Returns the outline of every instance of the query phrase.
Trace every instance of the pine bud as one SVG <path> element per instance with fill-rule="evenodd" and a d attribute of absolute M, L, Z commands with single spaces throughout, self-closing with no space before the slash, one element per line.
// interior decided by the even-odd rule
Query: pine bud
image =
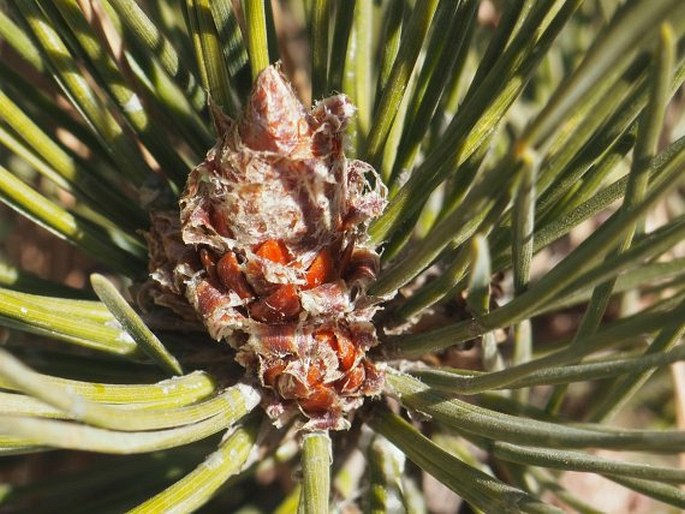
<path fill-rule="evenodd" d="M 375 171 L 364 162 L 344 158 L 344 130 L 356 110 L 344 94 L 323 99 L 307 112 L 278 68 L 272 65 L 258 76 L 242 118 L 236 122 L 220 114 L 218 142 L 191 172 L 180 201 L 180 213 L 155 213 L 148 238 L 154 301 L 186 317 L 188 303 L 204 324 L 212 338 L 227 341 L 237 351 L 236 360 L 264 387 L 266 411 L 280 424 L 299 411 L 306 419 L 305 429 L 343 429 L 349 426 L 349 415 L 364 402 L 362 398 L 380 393 L 383 382 L 383 370 L 365 355 L 378 341 L 371 319 L 377 310 L 376 302 L 365 295 L 366 286 L 375 279 L 380 264 L 377 252 L 368 244 L 367 225 L 384 210 L 386 191 Z"/>

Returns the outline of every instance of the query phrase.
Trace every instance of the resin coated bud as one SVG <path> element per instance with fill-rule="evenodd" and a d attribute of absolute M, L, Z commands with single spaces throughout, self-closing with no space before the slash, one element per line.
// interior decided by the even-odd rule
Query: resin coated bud
<path fill-rule="evenodd" d="M 153 228 L 148 236 L 155 301 L 185 315 L 177 298 L 183 295 L 214 339 L 225 339 L 237 350 L 237 359 L 264 388 L 266 412 L 279 421 L 300 412 L 306 419 L 305 429 L 341 429 L 349 426 L 348 415 L 362 403 L 363 397 L 380 393 L 384 377 L 380 369 L 365 356 L 368 349 L 378 343 L 375 330 L 370 322 L 377 308 L 364 292 L 379 270 L 378 254 L 368 245 L 367 224 L 385 208 L 385 188 L 373 169 L 364 162 L 345 159 L 343 140 L 345 127 L 356 110 L 344 94 L 323 99 L 307 112 L 276 65 L 260 73 L 241 119 L 234 121 L 223 116 L 216 126 L 222 127 L 217 144 L 209 151 L 204 161 L 191 171 L 180 204 L 180 212 L 175 223 L 167 212 L 153 216 Z"/>

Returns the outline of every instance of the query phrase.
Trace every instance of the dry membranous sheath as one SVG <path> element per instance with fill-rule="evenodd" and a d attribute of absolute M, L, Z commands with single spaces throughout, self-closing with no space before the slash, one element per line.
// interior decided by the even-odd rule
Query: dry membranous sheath
<path fill-rule="evenodd" d="M 307 112 L 278 68 L 274 65 L 260 73 L 240 121 L 221 116 L 219 140 L 203 160 L 190 174 L 180 202 L 180 212 L 155 213 L 148 236 L 153 299 L 187 318 L 200 317 L 212 338 L 226 341 L 236 350 L 236 359 L 263 388 L 266 412 L 279 424 L 299 412 L 304 415 L 306 429 L 347 429 L 349 414 L 361 405 L 364 397 L 379 394 L 383 383 L 383 370 L 365 355 L 378 339 L 371 320 L 378 307 L 365 293 L 367 284 L 375 278 L 379 264 L 378 253 L 369 245 L 366 230 L 369 221 L 379 215 L 386 205 L 385 189 L 370 164 L 344 158 L 343 132 L 355 109 L 344 94 L 323 99 Z"/>

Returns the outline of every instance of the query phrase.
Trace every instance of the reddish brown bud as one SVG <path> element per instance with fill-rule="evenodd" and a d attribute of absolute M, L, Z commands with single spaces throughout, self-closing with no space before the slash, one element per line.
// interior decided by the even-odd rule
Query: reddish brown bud
<path fill-rule="evenodd" d="M 341 370 L 346 371 L 352 367 L 357 359 L 358 351 L 353 343 L 346 335 L 341 332 L 336 333 L 335 341 L 336 351 L 340 364 L 339 366 Z"/>
<path fill-rule="evenodd" d="M 366 376 L 364 365 L 360 363 L 352 369 L 341 379 L 336 384 L 336 388 L 341 394 L 346 395 L 356 393 L 363 383 Z"/>
<path fill-rule="evenodd" d="M 202 312 L 214 312 L 224 301 L 222 293 L 208 281 L 201 281 L 196 288 L 197 304 L 197 308 Z"/>
<path fill-rule="evenodd" d="M 249 310 L 252 317 L 256 320 L 266 323 L 282 323 L 293 319 L 300 313 L 300 304 L 296 287 L 291 284 L 286 284 L 279 287 L 267 297 L 256 302 L 250 305 Z"/>
<path fill-rule="evenodd" d="M 320 386 L 307 398 L 299 400 L 299 403 L 302 409 L 306 412 L 310 414 L 326 411 L 336 404 L 337 394 L 332 388 L 324 386 Z"/>
<path fill-rule="evenodd" d="M 278 358 L 274 359 L 267 364 L 263 364 L 262 376 L 262 380 L 264 384 L 270 387 L 274 387 L 276 382 L 277 377 L 280 376 L 286 367 L 286 362 L 282 359 Z"/>
<path fill-rule="evenodd" d="M 334 265 L 332 256 L 329 249 L 322 249 L 317 255 L 307 271 L 306 276 L 306 282 L 305 289 L 311 289 L 331 280 L 333 277 Z"/>
<path fill-rule="evenodd" d="M 270 239 L 258 246 L 255 253 L 261 257 L 280 264 L 287 264 L 291 259 L 287 249 L 282 241 Z"/>
<path fill-rule="evenodd" d="M 216 265 L 216 270 L 219 281 L 227 288 L 237 293 L 242 298 L 250 298 L 253 294 L 241 270 L 240 266 L 234 253 L 230 251 L 224 254 Z"/>

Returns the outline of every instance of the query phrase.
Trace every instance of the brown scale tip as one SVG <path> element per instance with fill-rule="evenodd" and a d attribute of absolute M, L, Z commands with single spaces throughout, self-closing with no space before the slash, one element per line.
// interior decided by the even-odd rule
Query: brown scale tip
<path fill-rule="evenodd" d="M 309 129 L 304 108 L 292 89 L 277 67 L 271 66 L 260 73 L 256 81 L 251 95 L 243 116 L 239 124 L 239 131 L 242 142 L 253 150 L 262 151 L 270 151 L 280 153 L 289 153 L 305 138 L 309 136 Z"/>

